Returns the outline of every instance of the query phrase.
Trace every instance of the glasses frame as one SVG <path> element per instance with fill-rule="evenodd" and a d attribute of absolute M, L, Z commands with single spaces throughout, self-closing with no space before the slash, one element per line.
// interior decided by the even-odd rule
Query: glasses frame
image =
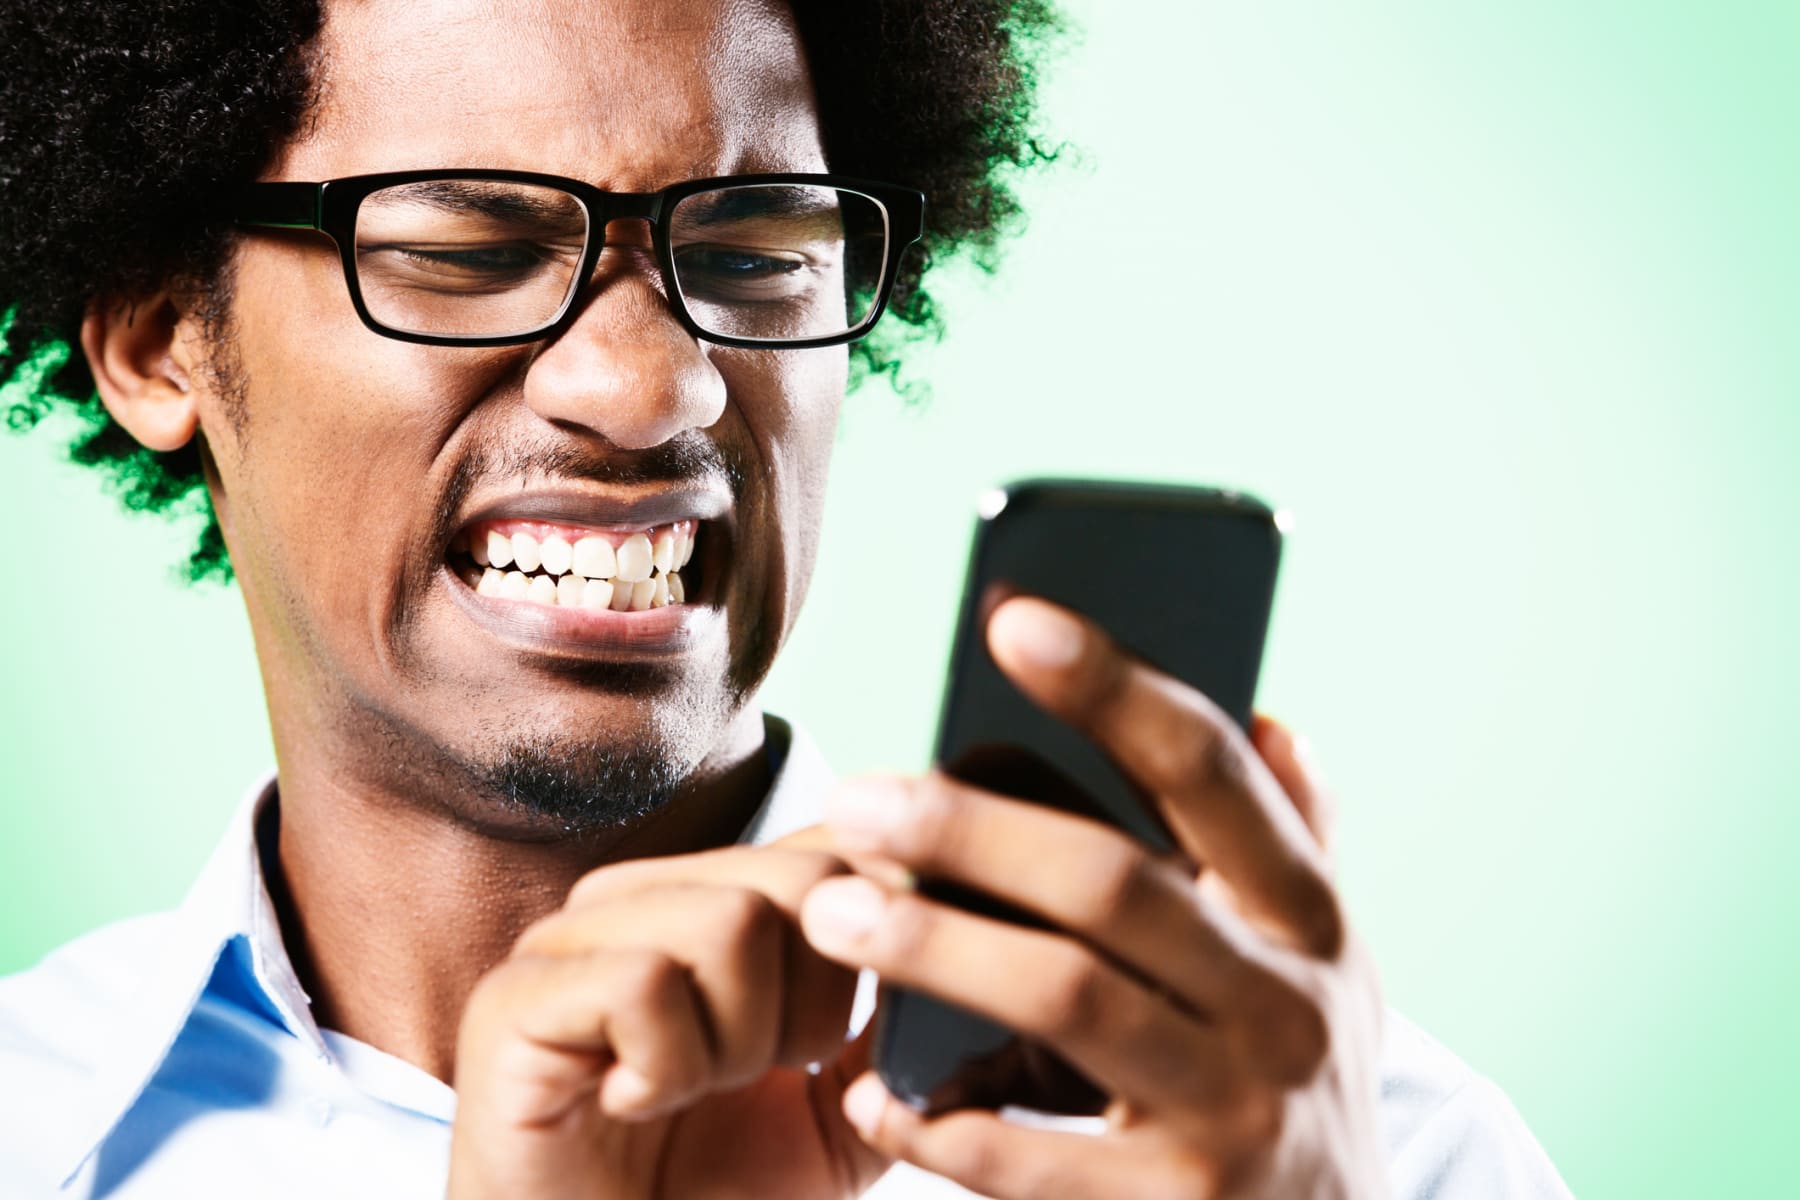
<path fill-rule="evenodd" d="M 239 227 L 318 231 L 336 244 L 354 309 L 364 325 L 380 335 L 415 344 L 475 347 L 517 345 L 559 336 L 576 320 L 585 305 L 580 301 L 606 243 L 605 232 L 613 220 L 642 219 L 648 222 L 670 309 L 689 334 L 719 345 L 768 349 L 807 348 L 850 343 L 866 335 L 884 313 L 902 257 L 923 235 L 924 194 L 895 184 L 826 173 L 747 174 L 686 180 L 652 193 L 609 192 L 580 180 L 549 174 L 496 169 L 428 169 L 358 175 L 317 182 L 257 182 L 246 185 L 238 195 L 232 218 Z M 436 180 L 512 182 L 558 188 L 574 196 L 587 212 L 589 225 L 576 278 L 584 283 L 571 289 L 557 313 L 541 326 L 522 333 L 471 336 L 419 333 L 386 326 L 371 315 L 363 298 L 355 260 L 355 221 L 363 199 L 382 188 Z M 707 331 L 692 317 L 678 287 L 666 216 L 685 198 L 705 191 L 762 184 L 825 186 L 866 195 L 884 206 L 888 224 L 887 254 L 871 311 L 859 324 L 844 332 L 815 338 L 787 340 L 742 338 Z"/>

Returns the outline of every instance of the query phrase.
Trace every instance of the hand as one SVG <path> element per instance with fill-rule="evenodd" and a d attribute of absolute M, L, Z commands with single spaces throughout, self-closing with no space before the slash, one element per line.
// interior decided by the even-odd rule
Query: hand
<path fill-rule="evenodd" d="M 859 1194 L 889 1163 L 861 1142 L 841 1116 L 842 1092 L 867 1062 L 867 1043 L 844 1044 L 857 974 L 816 954 L 799 935 L 794 916 L 811 886 L 846 869 L 841 859 L 818 848 L 817 828 L 768 847 L 742 847 L 611 865 L 584 876 L 559 911 L 529 927 L 504 962 L 482 978 L 470 997 L 459 1032 L 449 1195 L 452 1200 L 649 1200 L 703 1196 L 834 1198 Z"/>
<path fill-rule="evenodd" d="M 842 851 L 882 855 L 920 874 L 971 885 L 1043 918 L 1047 931 L 983 918 L 858 874 L 819 881 L 801 907 L 804 934 L 824 954 L 985 1015 L 1047 1045 L 1082 1071 L 1111 1097 L 1101 1134 L 1026 1127 L 975 1109 L 922 1117 L 891 1097 L 870 1072 L 845 1095 L 845 1112 L 871 1146 L 995 1198 L 1233 1197 L 1370 1198 L 1387 1194 L 1377 1115 L 1376 1059 L 1382 1011 L 1372 962 L 1346 926 L 1323 844 L 1329 819 L 1325 790 L 1286 729 L 1259 718 L 1253 744 L 1203 695 L 1125 655 L 1091 624 L 1044 602 L 1022 597 L 997 608 L 987 631 L 994 660 L 1032 699 L 1094 740 L 1153 799 L 1186 857 L 1163 857 L 1100 823 L 978 790 L 942 775 L 864 781 L 839 790 L 828 823 Z"/>

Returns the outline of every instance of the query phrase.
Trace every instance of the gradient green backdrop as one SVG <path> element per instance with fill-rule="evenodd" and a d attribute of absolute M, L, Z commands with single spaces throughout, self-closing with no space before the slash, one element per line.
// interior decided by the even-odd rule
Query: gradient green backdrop
<path fill-rule="evenodd" d="M 1046 117 L 1082 154 L 1026 186 L 1033 219 L 996 280 L 965 271 L 943 287 L 952 334 L 909 368 L 936 393 L 922 412 L 873 387 L 852 398 L 836 463 L 820 570 L 805 617 L 766 694 L 770 707 L 803 720 L 844 770 L 924 763 L 974 495 L 988 483 L 1031 472 L 1109 473 L 1237 484 L 1295 512 L 1261 704 L 1310 733 L 1341 794 L 1343 879 L 1393 1001 L 1506 1088 L 1583 1197 L 1786 1195 L 1800 1046 L 1789 1025 L 1796 982 L 1794 675 L 1800 427 L 1800 6 L 1789 0 L 1105 4 L 1082 0 L 1078 36 L 1048 74 Z M 16 969 L 93 923 L 178 899 L 246 783 L 271 760 L 254 662 L 235 593 L 177 587 L 168 572 L 192 534 L 123 515 L 60 456 L 53 432 L 0 440 L 0 491 L 11 523 L 0 745 L 0 970 Z"/>

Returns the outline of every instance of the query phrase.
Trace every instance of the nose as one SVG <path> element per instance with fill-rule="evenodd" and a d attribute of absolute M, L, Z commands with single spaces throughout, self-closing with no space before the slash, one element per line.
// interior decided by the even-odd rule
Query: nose
<path fill-rule="evenodd" d="M 622 450 L 642 450 L 661 444 L 688 429 L 710 427 L 723 413 L 726 392 L 723 378 L 697 341 L 678 323 L 660 289 L 661 279 L 652 254 L 645 245 L 612 245 L 610 237 L 586 294 L 578 301 L 586 306 L 568 329 L 540 353 L 526 373 L 523 392 L 527 405 L 546 420 L 590 430 Z"/>

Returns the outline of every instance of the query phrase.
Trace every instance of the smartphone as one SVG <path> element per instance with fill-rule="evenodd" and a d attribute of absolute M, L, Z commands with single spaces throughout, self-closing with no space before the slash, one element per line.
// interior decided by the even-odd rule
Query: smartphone
<path fill-rule="evenodd" d="M 952 652 L 934 755 L 941 770 L 978 786 L 1104 820 L 1163 852 L 1176 847 L 1164 823 L 1134 785 L 1093 743 L 1033 705 L 1003 676 L 986 651 L 987 616 L 1009 595 L 1035 595 L 1083 613 L 1138 657 L 1197 688 L 1247 730 L 1270 617 L 1285 520 L 1261 501 L 1239 492 L 1207 488 L 1088 480 L 1034 480 L 1001 488 L 982 500 Z M 1057 1057 L 993 1022 L 922 993 L 884 986 L 877 1011 L 875 1066 L 891 1093 L 917 1110 L 932 1113 L 952 1108 L 1016 1106 L 1077 1115 L 1100 1111 L 1106 1097 Z M 1038 927 L 1042 923 L 978 890 L 922 878 L 920 892 L 982 914 Z"/>

